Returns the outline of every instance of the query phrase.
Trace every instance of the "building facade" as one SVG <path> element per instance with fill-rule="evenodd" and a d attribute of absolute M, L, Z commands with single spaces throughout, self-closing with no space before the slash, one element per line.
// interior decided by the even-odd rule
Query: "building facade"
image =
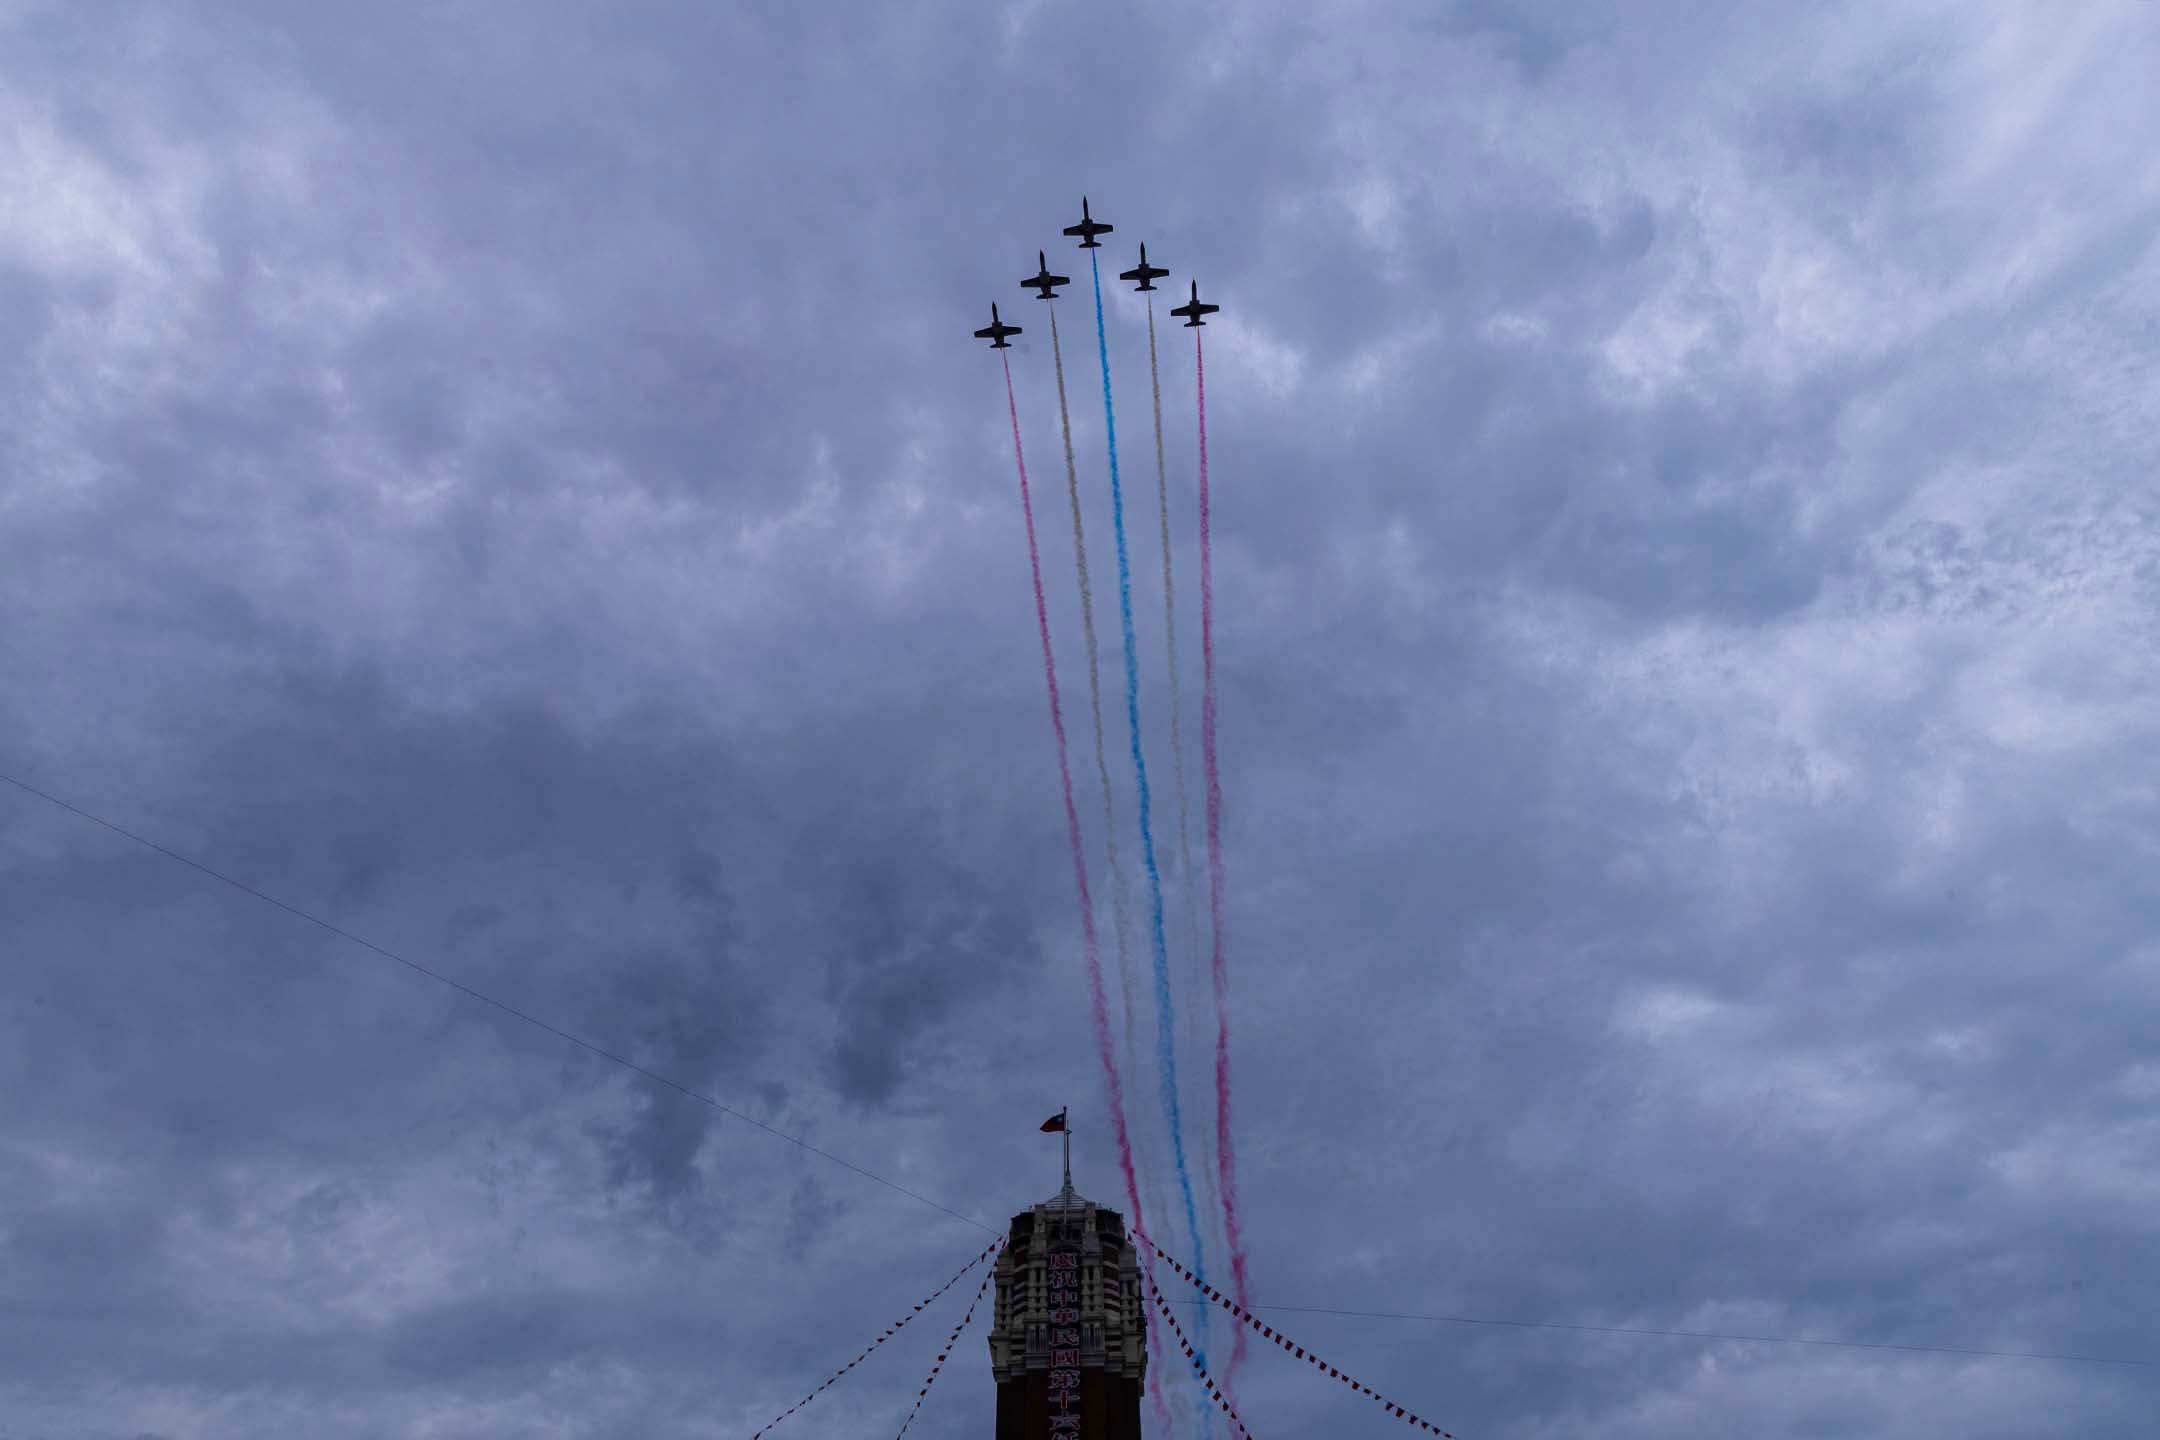
<path fill-rule="evenodd" d="M 1068 1175 L 1060 1194 L 1013 1217 L 1010 1234 L 997 1262 L 994 1309 L 989 1344 L 997 1395 L 996 1440 L 1141 1440 L 1141 1400 L 1146 1368 L 1146 1315 L 1135 1249 L 1119 1214 L 1076 1195 Z"/>

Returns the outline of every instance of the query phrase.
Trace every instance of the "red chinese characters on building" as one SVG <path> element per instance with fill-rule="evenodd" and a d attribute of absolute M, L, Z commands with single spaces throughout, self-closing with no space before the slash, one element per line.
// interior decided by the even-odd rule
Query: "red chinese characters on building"
<path fill-rule="evenodd" d="M 1079 1254 L 1069 1251 L 1051 1253 L 1047 1258 L 1047 1285 L 1053 1335 L 1047 1384 L 1052 1435 L 1077 1435 L 1080 1429 L 1079 1310 Z"/>

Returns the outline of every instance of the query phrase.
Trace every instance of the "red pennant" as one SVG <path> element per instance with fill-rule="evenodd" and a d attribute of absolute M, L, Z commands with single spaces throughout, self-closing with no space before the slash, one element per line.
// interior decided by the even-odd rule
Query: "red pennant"
<path fill-rule="evenodd" d="M 913 1407 L 898 1433 L 903 1437 L 921 1407 L 922 1402 L 941 1370 L 943 1361 L 954 1349 L 962 1332 L 970 1322 L 983 1296 L 995 1275 L 994 1271 L 985 1274 L 976 1294 L 962 1318 L 948 1338 L 944 1351 L 939 1354 Z"/>
<path fill-rule="evenodd" d="M 1256 1332 L 1358 1392 L 1378 1402 L 1393 1415 L 1425 1431 L 1453 1440 L 1452 1433 L 1434 1426 L 1295 1344 L 1241 1308 L 1222 1298 L 1219 1291 L 1203 1283 L 1174 1258 L 1162 1252 L 1144 1232 L 1134 1229 L 1135 1237 L 1147 1245 L 1154 1258 L 1163 1262 L 1205 1295 L 1216 1300 Z M 1157 1290 L 1155 1298 L 1167 1321 L 1176 1329 L 1177 1323 L 1166 1302 Z M 1239 1422 L 1240 1433 L 1247 1433 Z"/>
<path fill-rule="evenodd" d="M 1005 1244 L 1004 1237 L 1000 1237 L 979 1254 L 935 1292 L 911 1309 L 910 1313 L 888 1328 L 857 1356 L 837 1371 L 813 1391 L 758 1432 L 759 1437 L 802 1408 L 858 1365 L 888 1339 L 895 1335 L 969 1272 Z M 986 1275 L 983 1284 L 987 1286 L 990 1276 Z"/>

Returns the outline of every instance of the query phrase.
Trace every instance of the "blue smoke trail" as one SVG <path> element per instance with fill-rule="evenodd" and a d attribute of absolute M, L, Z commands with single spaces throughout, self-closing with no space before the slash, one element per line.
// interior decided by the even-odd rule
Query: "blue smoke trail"
<path fill-rule="evenodd" d="M 1174 1162 L 1194 1254 L 1193 1271 L 1206 1284 L 1204 1244 L 1183 1144 L 1163 896 L 1151 829 L 1151 807 L 1138 704 L 1138 673 L 1130 571 L 1117 458 L 1116 435 L 1098 264 L 1094 250 L 1090 252 L 1103 389 L 1119 585 L 1120 611 L 1132 757 L 1136 773 L 1139 819 L 1150 904 L 1150 930 L 1158 1019 L 1158 1061 L 1170 1127 Z M 1206 1311 L 1197 1325 L 1200 1361 L 1205 1365 Z"/>

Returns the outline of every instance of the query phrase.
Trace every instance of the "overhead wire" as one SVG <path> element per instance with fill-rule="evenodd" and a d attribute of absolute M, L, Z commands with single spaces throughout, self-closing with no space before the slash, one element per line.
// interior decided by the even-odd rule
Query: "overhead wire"
<path fill-rule="evenodd" d="M 1798 1337 L 1615 1326 L 1431 1314 L 1280 1305 L 1256 1303 L 1248 1308 L 1257 1311 L 1425 1321 L 1440 1323 L 1532 1329 L 1547 1329 L 1653 1337 L 1687 1338 L 1760 1343 L 1911 1352 L 2000 1359 L 2023 1359 L 2160 1368 L 2160 1360 L 2062 1353 L 1916 1345 L 1887 1342 L 1860 1342 Z M 1173 1302 L 1203 1306 L 1212 1303 L 1204 1298 Z"/>
<path fill-rule="evenodd" d="M 1262 1322 L 1211 1286 L 1172 1256 L 1165 1253 L 1143 1232 L 1135 1232 L 1138 1238 L 1178 1275 L 1244 1324 L 1296 1358 L 1305 1361 L 1324 1374 L 1379 1404 L 1392 1415 L 1413 1427 L 1449 1440 L 1454 1440 L 1451 1432 L 1425 1419 L 1352 1376 L 1325 1362 L 1318 1356 Z"/>
<path fill-rule="evenodd" d="M 2 771 L 0 783 L 4 783 L 481 1002 L 652 1081 L 960 1221 L 992 1234 L 1003 1233 L 975 1218 L 724 1104 L 711 1096 L 673 1080 L 232 877 L 186 855 Z M 1254 1310 L 1485 1326 L 1937 1354 L 1990 1359 L 2018 1359 L 2160 1368 L 2160 1360 L 2070 1353 L 1935 1346 L 1706 1331 L 1613 1326 L 1454 1315 L 1255 1303 L 1246 1308 Z M 1208 1299 L 1174 1302 L 1208 1306 Z"/>
<path fill-rule="evenodd" d="M 1237 1432 L 1247 1440 L 1252 1440 L 1250 1432 L 1233 1407 L 1231 1400 L 1217 1386 L 1208 1371 L 1203 1355 L 1196 1350 L 1177 1322 L 1168 1302 L 1150 1275 L 1145 1280 L 1148 1289 L 1163 1317 L 1170 1327 L 1181 1350 L 1207 1394 L 1230 1420 Z"/>
<path fill-rule="evenodd" d="M 992 1226 L 738 1110 L 705 1093 L 637 1063 L 440 972 L 404 956 L 118 824 L 3 772 L 0 781 L 112 832 L 369 951 L 457 991 L 706 1106 L 992 1235 L 1003 1233 Z"/>

